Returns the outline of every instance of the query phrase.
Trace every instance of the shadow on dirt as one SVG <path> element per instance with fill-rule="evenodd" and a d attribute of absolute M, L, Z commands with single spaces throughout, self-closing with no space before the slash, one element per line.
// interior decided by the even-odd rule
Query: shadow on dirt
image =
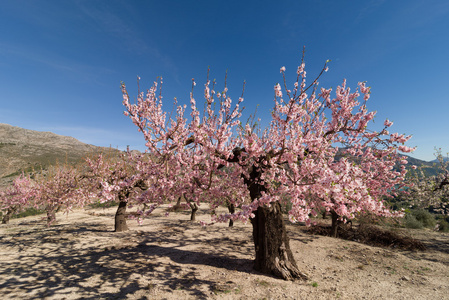
<path fill-rule="evenodd" d="M 188 235 L 190 229 L 200 231 L 197 226 L 187 223 L 168 227 L 172 230 L 162 230 L 155 232 L 131 231 L 120 233 L 111 232 L 107 226 L 99 224 L 56 225 L 49 228 L 23 228 L 19 231 L 0 238 L 1 245 L 16 252 L 14 262 L 4 261 L 0 262 L 0 288 L 6 296 L 19 290 L 22 298 L 67 297 L 75 291 L 78 298 L 87 299 L 119 299 L 151 293 L 156 290 L 167 293 L 179 289 L 196 298 L 207 299 L 223 282 L 203 277 L 195 265 L 211 266 L 223 272 L 236 271 L 252 273 L 253 261 L 247 255 L 253 252 L 252 244 L 229 235 L 222 238 L 210 238 L 207 234 L 221 236 L 218 231 L 224 228 L 204 228 L 206 238 Z M 104 244 L 100 246 L 89 245 L 88 238 L 105 240 Z M 181 249 L 191 244 L 197 244 L 194 250 Z M 165 258 L 163 264 L 159 258 Z M 204 285 L 209 288 L 205 292 Z"/>

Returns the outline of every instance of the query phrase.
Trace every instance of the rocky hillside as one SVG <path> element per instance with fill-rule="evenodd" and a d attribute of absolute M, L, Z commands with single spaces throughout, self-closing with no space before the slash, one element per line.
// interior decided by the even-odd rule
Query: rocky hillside
<path fill-rule="evenodd" d="M 105 150 L 105 148 L 95 146 L 83 143 L 72 137 L 58 135 L 50 132 L 42 132 L 20 128 L 6 124 L 0 123 L 0 185 L 9 181 L 14 177 L 24 171 L 29 171 L 33 169 L 47 166 L 58 162 L 62 163 L 66 162 L 72 164 L 79 162 L 82 158 L 89 154 Z"/>

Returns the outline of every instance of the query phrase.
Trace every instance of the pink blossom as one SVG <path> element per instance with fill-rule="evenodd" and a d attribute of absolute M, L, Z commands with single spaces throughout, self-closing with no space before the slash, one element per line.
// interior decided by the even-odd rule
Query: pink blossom
<path fill-rule="evenodd" d="M 392 122 L 387 119 L 386 119 L 384 123 L 384 126 L 389 127 L 393 125 L 393 122 Z"/>

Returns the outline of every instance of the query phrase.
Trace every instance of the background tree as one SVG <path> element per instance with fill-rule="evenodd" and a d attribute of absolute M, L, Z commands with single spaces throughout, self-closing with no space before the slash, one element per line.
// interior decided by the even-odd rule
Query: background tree
<path fill-rule="evenodd" d="M 86 161 L 89 168 L 88 177 L 90 181 L 90 185 L 95 193 L 95 197 L 99 198 L 101 203 L 112 201 L 118 201 L 118 207 L 115 216 L 115 232 L 128 231 L 127 221 L 128 216 L 126 208 L 141 204 L 142 196 L 148 188 L 148 182 L 152 179 L 151 167 L 147 165 L 151 162 L 150 156 L 143 154 L 128 151 L 117 156 L 112 154 L 106 155 L 100 154 L 93 158 L 87 158 Z M 149 213 L 157 206 L 153 205 L 151 210 L 146 212 Z"/>
<path fill-rule="evenodd" d="M 49 226 L 56 221 L 56 213 L 62 209 L 67 213 L 73 208 L 82 207 L 90 200 L 85 190 L 81 187 L 80 183 L 83 177 L 78 167 L 67 164 L 62 165 L 58 164 L 54 166 L 51 166 L 46 170 L 35 175 L 35 183 L 33 187 L 33 197 L 29 200 L 35 208 L 45 210 L 47 215 L 47 226 Z"/>
<path fill-rule="evenodd" d="M 19 177 L 15 178 L 10 186 L 5 188 L 4 190 L 0 191 L 0 208 L 2 212 L 2 224 L 8 224 L 10 219 L 13 215 L 18 213 L 30 207 L 30 200 L 33 196 L 33 192 L 34 182 L 30 179 L 29 175 L 22 173 Z"/>
<path fill-rule="evenodd" d="M 413 170 L 407 178 L 409 188 L 405 190 L 399 195 L 398 200 L 406 203 L 411 207 L 422 209 L 430 209 L 437 213 L 447 215 L 449 212 L 447 205 L 449 197 L 449 160 L 442 153 L 441 149 L 436 149 L 435 156 L 438 162 L 436 164 L 438 170 L 436 175 L 428 175 L 422 167 L 417 168 L 413 166 Z"/>

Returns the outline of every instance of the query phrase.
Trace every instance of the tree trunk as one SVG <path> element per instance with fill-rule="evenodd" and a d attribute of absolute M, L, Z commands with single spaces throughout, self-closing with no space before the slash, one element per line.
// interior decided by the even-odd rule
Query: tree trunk
<path fill-rule="evenodd" d="M 190 220 L 192 221 L 195 221 L 196 219 L 196 213 L 198 210 L 198 205 L 194 202 L 193 202 L 189 203 L 189 204 L 191 208 L 191 216 Z"/>
<path fill-rule="evenodd" d="M 56 212 L 53 210 L 47 210 L 47 227 L 48 227 L 53 223 L 56 221 Z"/>
<path fill-rule="evenodd" d="M 322 219 L 326 219 L 327 217 L 327 212 L 325 209 L 322 214 Z"/>
<path fill-rule="evenodd" d="M 338 214 L 334 211 L 332 209 L 331 214 L 332 219 L 331 232 L 331 237 L 337 237 L 338 235 L 338 226 L 340 222 L 338 219 Z"/>
<path fill-rule="evenodd" d="M 2 219 L 2 224 L 9 224 L 10 216 L 11 215 L 5 214 Z"/>
<path fill-rule="evenodd" d="M 256 256 L 254 264 L 254 269 L 260 272 L 271 274 L 286 280 L 292 280 L 297 278 L 308 279 L 307 275 L 299 271 L 289 245 L 289 238 L 288 238 L 280 203 L 272 203 L 271 207 L 259 207 L 255 213 L 255 217 L 251 220 L 253 227 L 253 237 L 255 246 Z"/>
<path fill-rule="evenodd" d="M 231 212 L 231 214 L 235 213 L 235 205 L 231 203 L 227 203 L 227 206 L 230 214 Z M 234 222 L 233 221 L 231 218 L 229 221 L 229 227 L 233 227 Z"/>
<path fill-rule="evenodd" d="M 273 202 L 270 207 L 259 207 L 255 212 L 255 217 L 251 219 L 253 230 L 253 238 L 255 246 L 256 256 L 254 263 L 254 269 L 262 273 L 271 274 L 286 280 L 291 280 L 299 278 L 308 280 L 308 276 L 299 270 L 297 266 L 289 245 L 289 240 L 283 218 L 283 215 L 280 202 Z M 261 193 L 266 191 L 266 187 L 260 183 L 261 169 L 253 167 L 250 170 L 250 178 L 244 178 L 246 184 L 250 193 L 251 198 L 253 201 L 261 197 Z"/>
<path fill-rule="evenodd" d="M 17 209 L 18 208 L 11 208 L 11 206 L 3 216 L 2 220 L 2 224 L 9 224 L 10 219 L 13 214 L 14 214 Z"/>
<path fill-rule="evenodd" d="M 122 200 L 120 202 L 119 200 L 119 205 L 115 215 L 115 232 L 121 232 L 129 230 L 127 226 L 126 219 L 126 210 L 127 202 Z"/>

